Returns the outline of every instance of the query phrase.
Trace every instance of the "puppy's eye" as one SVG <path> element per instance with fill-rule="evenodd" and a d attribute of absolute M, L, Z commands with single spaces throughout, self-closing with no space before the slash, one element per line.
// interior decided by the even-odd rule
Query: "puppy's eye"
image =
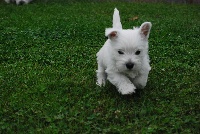
<path fill-rule="evenodd" d="M 141 51 L 140 52 L 139 50 L 134 53 L 137 55 L 139 55 Z"/>
<path fill-rule="evenodd" d="M 118 52 L 119 54 L 123 54 L 125 53 L 119 50 Z"/>

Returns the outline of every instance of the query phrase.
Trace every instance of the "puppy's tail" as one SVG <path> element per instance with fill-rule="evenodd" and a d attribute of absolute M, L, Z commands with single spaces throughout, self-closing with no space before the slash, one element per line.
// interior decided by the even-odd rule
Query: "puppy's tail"
<path fill-rule="evenodd" d="M 119 12 L 117 9 L 117 8 L 114 9 L 113 20 L 113 28 L 122 29 L 122 25 L 120 21 L 120 17 Z"/>

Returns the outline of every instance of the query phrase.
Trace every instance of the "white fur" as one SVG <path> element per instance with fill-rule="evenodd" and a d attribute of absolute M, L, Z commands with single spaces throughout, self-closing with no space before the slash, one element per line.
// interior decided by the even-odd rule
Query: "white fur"
<path fill-rule="evenodd" d="M 115 7 L 113 17 L 113 28 L 122 29 L 121 21 L 120 20 L 119 12 Z"/>
<path fill-rule="evenodd" d="M 108 28 L 105 33 L 108 38 L 104 45 L 97 54 L 98 69 L 97 71 L 97 85 L 101 86 L 105 86 L 107 78 L 111 83 L 117 87 L 118 91 L 122 94 L 129 94 L 134 93 L 136 88 L 144 88 L 146 85 L 149 72 L 151 68 L 149 64 L 148 47 L 148 39 L 151 27 L 151 22 L 146 22 L 141 25 L 140 28 L 129 29 L 125 30 L 122 28 L 119 15 L 119 11 L 115 8 L 113 16 L 113 28 Z M 128 69 L 128 64 L 134 65 Z M 141 52 L 137 55 L 138 50 Z"/>
<path fill-rule="evenodd" d="M 16 3 L 18 5 L 23 4 L 27 4 L 31 2 L 33 0 L 5 0 L 6 3 Z"/>

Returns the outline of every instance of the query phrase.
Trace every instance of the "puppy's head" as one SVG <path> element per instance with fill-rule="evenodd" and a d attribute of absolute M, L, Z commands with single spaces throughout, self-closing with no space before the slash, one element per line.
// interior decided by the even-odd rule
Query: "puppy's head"
<path fill-rule="evenodd" d="M 106 29 L 105 35 L 108 37 L 109 44 L 111 45 L 110 48 L 111 57 L 116 67 L 119 72 L 123 72 L 127 73 L 130 72 L 140 70 L 143 63 L 144 57 L 145 59 L 148 55 L 148 39 L 151 27 L 152 26 L 150 22 L 145 22 L 138 28 L 131 29 L 125 30 L 121 29 L 111 28 Z"/>

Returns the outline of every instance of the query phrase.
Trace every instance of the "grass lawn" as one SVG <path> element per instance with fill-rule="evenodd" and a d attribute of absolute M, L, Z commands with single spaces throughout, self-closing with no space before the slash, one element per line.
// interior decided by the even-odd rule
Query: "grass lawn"
<path fill-rule="evenodd" d="M 147 133 L 182 133 L 187 134 L 200 132 L 200 11 L 200 5 L 133 3 L 123 2 L 99 2 L 93 3 L 87 2 L 83 3 L 79 2 L 74 3 L 61 1 L 53 2 L 36 2 L 29 5 L 19 6 L 11 4 L 0 3 L 0 116 L 0 133 L 86 133 L 90 134 L 99 133 L 132 133 L 136 134 Z M 96 86 L 96 72 L 97 67 L 96 58 L 96 54 L 105 42 L 104 29 L 112 26 L 112 16 L 115 6 L 120 11 L 123 28 L 127 29 L 136 26 L 140 26 L 143 22 L 148 21 L 152 22 L 152 28 L 149 41 L 151 63 L 152 69 L 149 76 L 148 83 L 144 90 L 140 90 L 136 94 L 128 96 L 123 96 L 119 94 L 114 86 L 109 83 L 103 88 Z M 133 21 L 134 16 L 139 18 Z"/>

